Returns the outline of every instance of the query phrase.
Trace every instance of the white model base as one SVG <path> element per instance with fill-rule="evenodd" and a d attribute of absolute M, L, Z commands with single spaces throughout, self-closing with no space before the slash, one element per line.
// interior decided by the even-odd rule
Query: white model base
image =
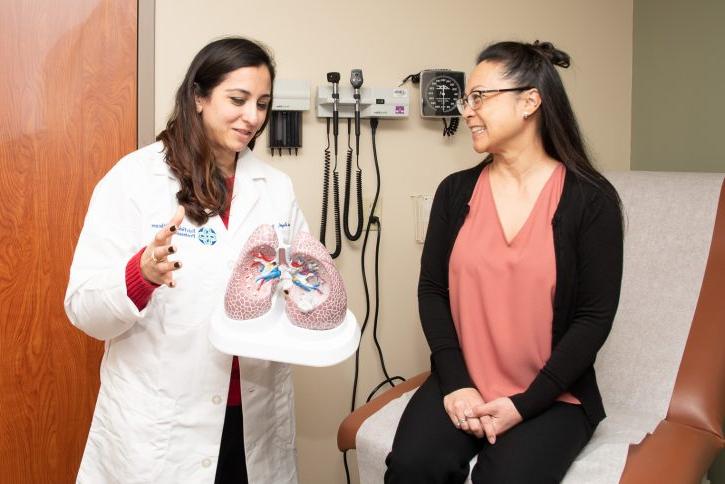
<path fill-rule="evenodd" d="M 290 323 L 283 306 L 274 294 L 271 310 L 262 317 L 252 320 L 235 320 L 228 318 L 224 310 L 223 304 L 219 305 L 211 321 L 209 339 L 213 346 L 223 353 L 252 358 L 316 367 L 331 366 L 343 361 L 352 355 L 358 347 L 360 338 L 360 329 L 352 312 L 348 309 L 343 324 L 329 330 L 314 330 L 297 327 Z"/>

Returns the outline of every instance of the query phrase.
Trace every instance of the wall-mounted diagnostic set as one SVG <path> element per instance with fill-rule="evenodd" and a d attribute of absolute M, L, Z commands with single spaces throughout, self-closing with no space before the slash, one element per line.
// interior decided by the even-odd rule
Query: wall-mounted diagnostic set
<path fill-rule="evenodd" d="M 331 254 L 333 258 L 338 257 L 342 249 L 342 228 L 347 239 L 353 241 L 359 239 L 362 233 L 364 223 L 362 203 L 362 171 L 359 164 L 360 148 L 360 127 L 362 118 L 368 118 L 375 121 L 375 127 L 379 118 L 392 119 L 406 118 L 409 113 L 409 97 L 407 88 L 379 88 L 363 86 L 363 73 L 361 69 L 352 69 L 350 77 L 350 85 L 340 86 L 341 76 L 339 72 L 329 72 L 326 76 L 327 84 L 318 86 L 317 101 L 317 116 L 326 119 L 327 131 L 327 145 L 324 152 L 322 207 L 320 233 L 320 241 L 325 245 L 328 214 L 330 178 L 332 172 L 333 198 L 333 210 L 335 238 L 335 248 Z M 340 117 L 347 120 L 348 146 L 346 161 L 345 190 L 342 222 L 340 218 L 340 197 L 338 163 L 338 142 Z M 353 232 L 348 221 L 351 203 L 351 179 L 353 152 L 351 144 L 351 123 L 354 119 L 355 136 L 357 227 Z M 331 169 L 331 143 L 334 157 L 334 164 Z M 377 193 L 372 208 L 373 214 L 378 197 Z M 330 144 L 330 130 L 333 138 Z"/>

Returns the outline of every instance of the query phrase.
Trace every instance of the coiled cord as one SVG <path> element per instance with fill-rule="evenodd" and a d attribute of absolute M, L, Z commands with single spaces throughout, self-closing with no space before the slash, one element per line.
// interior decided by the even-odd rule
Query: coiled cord
<path fill-rule="evenodd" d="M 329 196 L 329 178 L 331 158 L 330 147 L 330 118 L 326 118 L 327 136 L 327 145 L 324 150 L 323 176 L 322 199 L 321 219 L 320 228 L 320 235 L 319 239 L 322 244 L 325 245 Z"/>
<path fill-rule="evenodd" d="M 357 158 L 356 163 L 357 167 L 356 178 L 356 188 L 357 216 L 357 227 L 354 233 L 351 231 L 349 222 L 351 178 L 353 151 L 350 143 L 351 137 L 351 119 L 348 118 L 347 128 L 348 138 L 348 147 L 346 157 L 345 192 L 343 210 L 343 228 L 346 238 L 351 241 L 356 241 L 361 237 L 363 229 L 362 189 L 362 173 L 359 166 L 359 138 L 357 141 Z"/>
<path fill-rule="evenodd" d="M 456 116 L 451 118 L 449 123 L 447 123 L 445 118 L 442 118 L 444 123 L 443 136 L 453 136 L 456 132 L 459 125 L 460 118 Z"/>
<path fill-rule="evenodd" d="M 322 202 L 320 232 L 320 242 L 326 246 L 326 235 L 329 195 L 331 155 L 330 150 L 330 118 L 327 118 L 327 145 L 324 151 L 324 165 Z M 333 183 L 333 204 L 335 235 L 336 244 L 335 249 L 330 255 L 333 260 L 340 255 L 342 247 L 340 223 L 339 192 L 339 174 L 337 171 L 337 157 L 333 169 L 332 167 Z"/>
<path fill-rule="evenodd" d="M 337 171 L 333 171 L 333 204 L 335 232 L 335 244 L 336 242 L 335 250 L 330 255 L 333 260 L 341 254 L 342 245 L 340 223 L 339 177 L 339 173 Z"/>

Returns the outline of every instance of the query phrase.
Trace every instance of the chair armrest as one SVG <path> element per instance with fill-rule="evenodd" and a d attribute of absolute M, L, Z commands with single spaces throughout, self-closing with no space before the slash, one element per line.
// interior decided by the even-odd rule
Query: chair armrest
<path fill-rule="evenodd" d="M 383 393 L 369 402 L 359 407 L 345 418 L 339 426 L 337 439 L 338 447 L 342 452 L 356 448 L 356 435 L 360 427 L 365 420 L 395 398 L 399 397 L 405 393 L 418 387 L 426 380 L 430 373 L 424 372 L 413 377 L 399 384 Z"/>
<path fill-rule="evenodd" d="M 619 484 L 639 484 L 645 482 L 656 482 L 660 484 L 698 484 L 725 443 L 722 438 L 709 432 L 673 422 L 664 420 L 658 426 L 653 433 L 645 437 L 640 444 L 630 446 L 627 461 Z"/>

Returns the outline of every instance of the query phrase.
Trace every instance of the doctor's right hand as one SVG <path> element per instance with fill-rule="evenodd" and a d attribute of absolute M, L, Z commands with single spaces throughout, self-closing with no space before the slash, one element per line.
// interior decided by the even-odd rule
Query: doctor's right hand
<path fill-rule="evenodd" d="M 167 256 L 176 252 L 176 247 L 172 245 L 171 241 L 172 237 L 176 232 L 183 220 L 185 212 L 183 206 L 179 206 L 175 214 L 169 223 L 157 233 L 152 241 L 147 246 L 141 257 L 140 266 L 142 276 L 149 282 L 159 285 L 166 285 L 169 287 L 174 287 L 173 272 L 181 267 L 181 262 L 168 260 Z"/>

